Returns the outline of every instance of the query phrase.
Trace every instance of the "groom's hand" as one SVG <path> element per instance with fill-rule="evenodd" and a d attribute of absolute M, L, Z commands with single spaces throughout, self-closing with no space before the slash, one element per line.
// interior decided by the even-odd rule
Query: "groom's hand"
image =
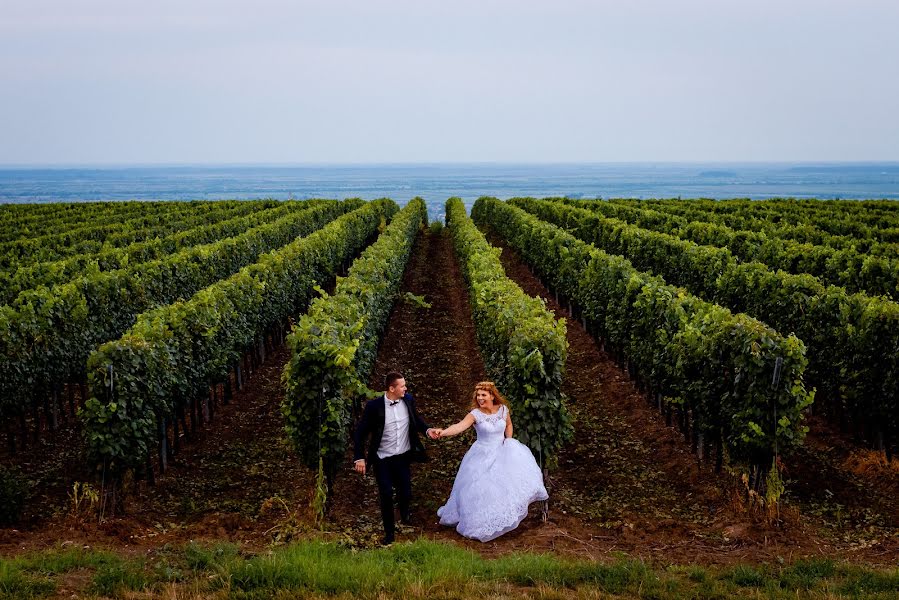
<path fill-rule="evenodd" d="M 354 468 L 356 472 L 365 475 L 366 471 L 366 464 L 365 459 L 359 459 L 354 462 Z"/>

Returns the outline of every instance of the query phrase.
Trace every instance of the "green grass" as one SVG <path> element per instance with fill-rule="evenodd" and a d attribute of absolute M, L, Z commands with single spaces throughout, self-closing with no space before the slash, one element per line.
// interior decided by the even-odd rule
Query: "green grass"
<path fill-rule="evenodd" d="M 52 593 L 56 587 L 54 583 L 45 577 L 30 574 L 23 571 L 9 561 L 0 560 L 0 599 L 5 600 L 39 598 Z"/>
<path fill-rule="evenodd" d="M 116 561 L 111 563 L 103 564 L 97 569 L 91 586 L 88 591 L 101 596 L 117 597 L 129 590 L 143 590 L 150 587 L 150 580 L 141 565 L 127 561 Z"/>
<path fill-rule="evenodd" d="M 122 560 L 111 552 L 94 550 L 86 551 L 80 548 L 71 547 L 48 550 L 43 552 L 30 554 L 21 556 L 12 561 L 23 570 L 44 575 L 56 575 L 82 568 L 98 568 L 103 565 Z"/>
<path fill-rule="evenodd" d="M 783 589 L 799 589 L 806 590 L 814 588 L 822 579 L 833 577 L 836 571 L 836 567 L 834 561 L 827 559 L 809 559 L 798 561 L 791 566 L 782 570 L 780 574 L 780 584 Z"/>
<path fill-rule="evenodd" d="M 755 567 L 748 565 L 737 565 L 724 576 L 738 586 L 743 587 L 760 587 L 765 584 L 766 578 L 764 574 Z"/>
<path fill-rule="evenodd" d="M 108 551 L 73 548 L 52 550 L 0 560 L 0 600 L 41 598 L 54 594 L 64 574 L 79 570 L 87 574 L 81 595 L 100 597 L 126 597 L 134 592 L 174 597 L 207 598 L 244 598 L 341 597 L 357 599 L 400 597 L 426 600 L 454 598 L 635 598 L 651 600 L 723 600 L 731 598 L 772 599 L 835 599 L 881 600 L 899 598 L 899 570 L 837 563 L 829 559 L 807 559 L 788 564 L 742 564 L 720 568 L 697 565 L 654 565 L 622 554 L 601 562 L 565 558 L 549 554 L 517 553 L 490 560 L 461 547 L 422 539 L 373 550 L 355 550 L 322 541 L 306 541 L 257 555 L 244 555 L 237 546 L 225 543 L 210 545 L 192 543 L 179 547 L 165 546 L 139 558 L 124 558 Z"/>
<path fill-rule="evenodd" d="M 899 567 L 891 571 L 883 571 L 879 572 L 857 567 L 849 567 L 846 573 L 837 589 L 840 593 L 850 597 L 856 597 L 899 598 Z"/>

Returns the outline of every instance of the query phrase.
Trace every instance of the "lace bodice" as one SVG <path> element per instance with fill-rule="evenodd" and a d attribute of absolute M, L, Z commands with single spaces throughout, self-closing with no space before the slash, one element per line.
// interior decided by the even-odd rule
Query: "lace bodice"
<path fill-rule="evenodd" d="M 494 415 L 489 415 L 476 408 L 471 411 L 475 419 L 474 427 L 477 434 L 477 442 L 488 444 L 498 444 L 503 441 L 506 424 L 507 408 L 503 404 L 498 411 Z"/>

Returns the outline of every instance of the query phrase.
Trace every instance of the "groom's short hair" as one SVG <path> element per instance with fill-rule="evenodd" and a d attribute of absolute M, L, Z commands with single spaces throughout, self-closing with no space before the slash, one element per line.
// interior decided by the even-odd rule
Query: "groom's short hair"
<path fill-rule="evenodd" d="M 399 379 L 404 379 L 404 376 L 400 373 L 395 371 L 391 371 L 385 375 L 385 390 L 389 390 Z"/>

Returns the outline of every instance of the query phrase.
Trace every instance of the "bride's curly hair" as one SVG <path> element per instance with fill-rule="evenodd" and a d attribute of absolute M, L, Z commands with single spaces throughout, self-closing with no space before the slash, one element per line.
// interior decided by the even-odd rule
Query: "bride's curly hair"
<path fill-rule="evenodd" d="M 483 381 L 476 384 L 473 392 L 472 393 L 472 403 L 474 408 L 478 408 L 477 399 L 477 392 L 480 390 L 488 391 L 493 397 L 494 403 L 498 405 L 504 405 L 508 406 L 508 402 L 505 397 L 501 394 L 492 381 Z"/>

